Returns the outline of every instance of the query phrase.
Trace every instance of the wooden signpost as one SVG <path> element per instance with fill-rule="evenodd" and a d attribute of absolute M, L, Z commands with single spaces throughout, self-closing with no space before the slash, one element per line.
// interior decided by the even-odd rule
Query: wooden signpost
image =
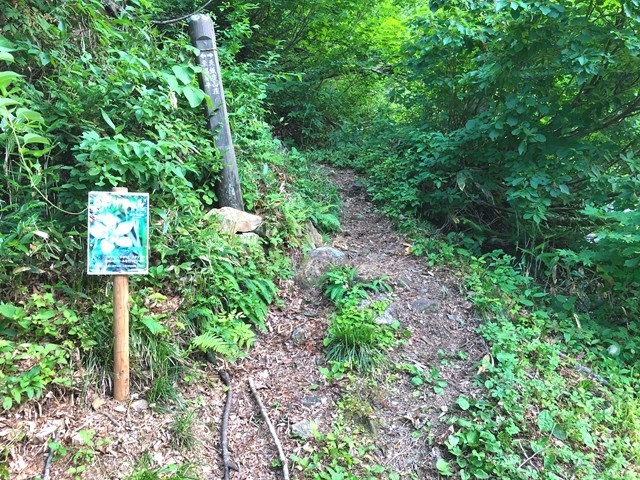
<path fill-rule="evenodd" d="M 192 44 L 200 51 L 197 60 L 203 71 L 200 78 L 201 89 L 210 97 L 212 104 L 207 106 L 206 113 L 210 128 L 216 138 L 216 145 L 218 150 L 223 156 L 222 162 L 223 166 L 220 177 L 215 186 L 215 190 L 219 207 L 230 207 L 240 210 L 244 210 L 234 146 L 232 140 L 218 58 L 213 21 L 209 15 L 196 14 L 189 18 L 189 28 Z"/>
<path fill-rule="evenodd" d="M 89 192 L 88 213 L 88 266 L 87 273 L 91 275 L 113 275 L 114 357 L 114 377 L 113 396 L 118 401 L 126 400 L 129 396 L 129 289 L 128 275 L 148 273 L 149 196 L 145 193 L 129 193 L 126 187 L 114 187 L 111 192 Z"/>

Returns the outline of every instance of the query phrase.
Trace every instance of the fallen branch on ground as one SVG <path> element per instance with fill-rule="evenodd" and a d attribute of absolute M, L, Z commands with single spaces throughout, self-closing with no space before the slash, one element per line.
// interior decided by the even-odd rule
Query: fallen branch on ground
<path fill-rule="evenodd" d="M 224 480 L 229 480 L 230 476 L 230 470 L 239 471 L 238 467 L 234 462 L 229 459 L 227 431 L 228 422 L 232 401 L 232 388 L 230 378 L 225 370 L 220 370 L 219 374 L 223 382 L 227 388 L 227 395 L 220 430 L 220 436 L 222 456 L 224 471 Z"/>
<path fill-rule="evenodd" d="M 252 379 L 250 377 L 248 381 L 251 391 L 260 409 L 263 418 L 268 427 L 277 449 L 282 467 L 283 475 L 283 480 L 289 480 L 289 475 L 286 456 L 285 455 L 280 441 L 273 425 L 270 420 L 265 408 L 256 390 Z"/>
<path fill-rule="evenodd" d="M 50 476 L 49 475 L 54 455 L 55 449 L 49 445 L 49 452 L 45 462 L 42 479 L 45 480 L 49 480 Z M 57 442 L 58 438 L 58 432 L 56 431 L 53 438 L 53 442 Z"/>
<path fill-rule="evenodd" d="M 609 381 L 591 370 L 587 367 L 576 361 L 576 360 L 562 352 L 558 352 L 559 356 L 564 359 L 572 359 L 575 363 L 575 367 L 577 370 L 582 372 L 600 383 L 605 386 L 609 386 Z"/>

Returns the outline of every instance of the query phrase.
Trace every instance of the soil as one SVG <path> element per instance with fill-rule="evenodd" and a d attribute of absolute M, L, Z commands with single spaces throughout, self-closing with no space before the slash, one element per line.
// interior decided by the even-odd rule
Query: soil
<path fill-rule="evenodd" d="M 327 381 L 318 368 L 324 366 L 323 341 L 333 308 L 322 296 L 320 289 L 301 290 L 291 280 L 281 283 L 283 305 L 270 311 L 264 331 L 245 358 L 231 364 L 203 364 L 204 374 L 184 380 L 183 395 L 194 413 L 196 443 L 181 451 L 173 447 L 172 423 L 176 412 L 163 413 L 139 400 L 145 396 L 133 394 L 131 403 L 119 404 L 98 390 L 57 396 L 51 393 L 39 402 L 34 401 L 0 419 L 0 452 L 4 443 L 10 446 L 9 468 L 11 480 L 31 479 L 41 477 L 48 453 L 47 441 L 55 436 L 69 452 L 90 452 L 75 462 L 87 466 L 79 479 L 124 479 L 144 453 L 154 467 L 177 462 L 194 462 L 198 479 L 217 479 L 223 476 L 220 455 L 220 423 L 227 393 L 217 371 L 224 368 L 231 378 L 233 398 L 228 430 L 230 456 L 240 471 L 231 471 L 231 480 L 282 479 L 276 448 L 246 382 L 252 378 L 287 455 L 303 456 L 316 441 L 292 436 L 291 426 L 303 420 L 314 420 L 320 432 L 330 432 L 338 415 L 337 402 L 349 397 L 350 409 L 359 423 L 367 426 L 373 464 L 382 465 L 406 478 L 439 479 L 435 465 L 442 452 L 438 446 L 453 428 L 441 421 L 446 410 L 455 409 L 459 395 L 474 396 L 478 388 L 472 383 L 479 362 L 488 349 L 476 331 L 477 321 L 455 274 L 447 269 L 427 266 L 425 260 L 411 255 L 408 242 L 395 232 L 390 222 L 374 209 L 357 177 L 351 171 L 329 170 L 341 193 L 343 210 L 342 228 L 330 245 L 341 250 L 363 278 L 388 277 L 394 291 L 389 298 L 394 316 L 409 335 L 405 342 L 389 353 L 389 365 L 373 375 L 355 382 L 347 380 Z M 427 372 L 436 367 L 447 386 L 437 395 L 433 384 L 413 385 L 410 377 L 398 364 L 411 365 Z M 67 470 L 73 466 L 71 454 L 51 463 L 50 479 L 74 478 Z M 87 446 L 77 433 L 93 429 L 92 446 Z M 291 478 L 306 478 L 290 461 Z"/>

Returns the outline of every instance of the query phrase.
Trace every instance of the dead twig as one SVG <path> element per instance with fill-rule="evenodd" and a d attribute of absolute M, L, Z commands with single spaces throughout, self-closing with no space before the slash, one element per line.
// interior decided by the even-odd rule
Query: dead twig
<path fill-rule="evenodd" d="M 44 464 L 42 480 L 49 480 L 50 476 L 49 475 L 54 455 L 55 451 L 56 450 L 49 445 L 49 452 Z M 53 442 L 57 442 L 58 438 L 58 432 L 56 431 L 53 438 Z"/>
<path fill-rule="evenodd" d="M 224 469 L 224 480 L 229 480 L 230 476 L 230 470 L 239 471 L 238 467 L 234 462 L 229 459 L 228 441 L 227 434 L 227 429 L 232 400 L 232 387 L 230 378 L 228 374 L 225 370 L 220 370 L 219 373 L 220 377 L 227 388 L 227 392 L 226 401 L 223 413 L 222 421 L 220 429 L 220 435 L 223 465 Z"/>
<path fill-rule="evenodd" d="M 591 370 L 587 367 L 576 361 L 576 360 L 562 352 L 558 352 L 558 355 L 565 360 L 570 359 L 574 361 L 576 370 L 580 371 L 605 386 L 609 386 L 610 385 L 609 381 Z"/>
<path fill-rule="evenodd" d="M 165 20 L 151 20 L 151 24 L 162 25 L 166 25 L 173 24 L 186 19 L 194 15 L 208 6 L 214 1 L 212 0 L 208 0 L 206 3 L 194 11 L 190 13 L 176 18 Z"/>
<path fill-rule="evenodd" d="M 289 480 L 289 476 L 287 460 L 280 441 L 273 425 L 270 420 L 265 408 L 255 388 L 252 378 L 249 378 L 248 381 L 250 390 L 256 401 L 260 409 L 261 414 L 267 425 L 278 451 L 280 461 L 282 466 L 283 480 Z"/>
<path fill-rule="evenodd" d="M 545 447 L 535 452 L 523 460 L 518 467 L 519 470 L 523 467 L 538 455 L 546 450 L 549 447 Z"/>
<path fill-rule="evenodd" d="M 113 416 L 106 412 L 102 412 L 103 414 L 114 426 L 118 427 L 119 425 L 118 423 Z"/>

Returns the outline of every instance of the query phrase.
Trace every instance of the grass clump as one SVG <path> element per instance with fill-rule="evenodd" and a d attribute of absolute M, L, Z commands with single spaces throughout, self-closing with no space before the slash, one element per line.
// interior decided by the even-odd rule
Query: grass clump
<path fill-rule="evenodd" d="M 395 341 L 394 329 L 389 326 L 376 324 L 375 318 L 384 304 L 379 301 L 380 305 L 376 308 L 367 308 L 349 307 L 342 310 L 335 315 L 324 341 L 326 359 L 330 362 L 333 361 L 343 363 L 349 367 L 364 371 L 368 371 L 383 363 L 385 357 L 384 353 L 389 348 L 394 345 Z"/>
<path fill-rule="evenodd" d="M 181 451 L 185 451 L 196 446 L 198 441 L 194 433 L 193 429 L 195 421 L 195 409 L 183 409 L 177 413 L 170 427 L 171 437 L 171 443 L 173 447 Z"/>
<path fill-rule="evenodd" d="M 346 266 L 340 266 L 329 271 L 325 276 L 325 294 L 338 308 L 333 317 L 324 342 L 326 359 L 329 363 L 340 364 L 345 367 L 365 371 L 370 371 L 384 362 L 386 350 L 395 345 L 395 331 L 398 325 L 389 325 L 379 324 L 376 320 L 388 306 L 388 302 L 380 301 L 371 302 L 367 300 L 371 292 L 379 293 L 383 291 L 389 292 L 391 288 L 384 277 L 370 281 L 358 280 L 357 269 Z"/>

